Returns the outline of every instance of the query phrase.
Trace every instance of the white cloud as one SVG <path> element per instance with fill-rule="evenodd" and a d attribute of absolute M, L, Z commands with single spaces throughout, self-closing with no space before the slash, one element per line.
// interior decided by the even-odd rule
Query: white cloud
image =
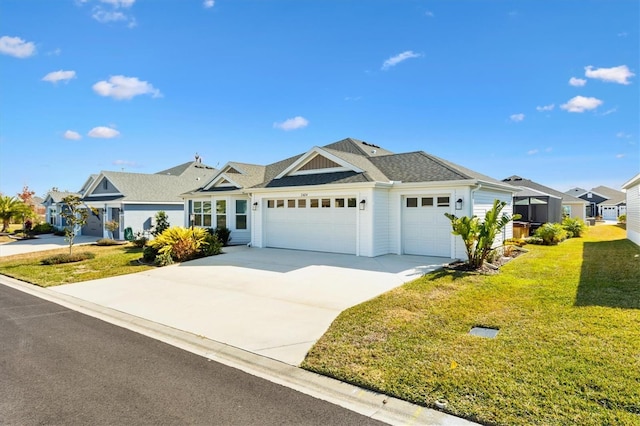
<path fill-rule="evenodd" d="M 624 132 L 618 132 L 617 134 L 616 132 L 616 137 L 619 138 L 630 138 L 631 136 L 631 135 Z"/>
<path fill-rule="evenodd" d="M 604 116 L 617 112 L 617 107 L 614 107 L 602 113 L 601 115 Z"/>
<path fill-rule="evenodd" d="M 621 32 L 616 35 L 619 37 L 627 37 L 628 35 L 628 33 L 626 32 Z"/>
<path fill-rule="evenodd" d="M 435 16 L 433 12 L 429 11 L 426 11 L 425 14 L 425 16 L 429 17 L 433 17 Z"/>
<path fill-rule="evenodd" d="M 510 116 L 510 120 L 513 122 L 520 122 L 524 120 L 525 116 L 525 114 L 520 113 L 518 114 L 513 114 Z"/>
<path fill-rule="evenodd" d="M 534 155 L 538 153 L 540 151 L 537 149 L 533 149 L 528 151 L 527 150 L 527 155 Z"/>
<path fill-rule="evenodd" d="M 19 58 L 26 58 L 35 54 L 36 48 L 34 42 L 28 42 L 18 37 L 2 36 L 0 39 L 0 53 L 12 56 Z"/>
<path fill-rule="evenodd" d="M 129 19 L 124 13 L 116 11 L 106 11 L 102 9 L 98 8 L 94 12 L 92 16 L 95 20 L 101 23 L 104 23 L 120 21 L 125 21 Z"/>
<path fill-rule="evenodd" d="M 107 139 L 114 138 L 120 135 L 120 132 L 110 127 L 99 126 L 95 127 L 88 132 L 88 136 L 94 138 L 103 138 Z"/>
<path fill-rule="evenodd" d="M 618 159 L 620 159 L 625 157 L 625 154 L 617 154 L 615 157 Z"/>
<path fill-rule="evenodd" d="M 215 2 L 214 0 L 204 0 L 203 2 L 203 6 L 206 8 L 212 8 L 214 6 Z"/>
<path fill-rule="evenodd" d="M 99 0 L 103 3 L 109 4 L 113 6 L 115 8 L 123 7 L 124 8 L 128 8 L 132 6 L 135 2 L 137 0 Z"/>
<path fill-rule="evenodd" d="M 563 109 L 569 112 L 581 113 L 588 110 L 593 110 L 599 106 L 604 102 L 596 98 L 590 97 L 576 96 L 568 101 L 568 102 L 560 106 Z"/>
<path fill-rule="evenodd" d="M 306 127 L 309 123 L 309 121 L 303 117 L 297 115 L 296 117 L 288 119 L 282 122 L 278 123 L 277 122 L 273 124 L 273 127 L 288 131 Z"/>
<path fill-rule="evenodd" d="M 59 56 L 61 53 L 62 52 L 60 48 L 57 48 L 53 50 L 46 53 L 49 56 Z"/>
<path fill-rule="evenodd" d="M 569 83 L 571 86 L 580 87 L 584 86 L 587 82 L 587 80 L 574 77 L 571 77 L 569 81 Z"/>
<path fill-rule="evenodd" d="M 42 81 L 46 81 L 54 83 L 54 84 L 60 81 L 65 81 L 67 82 L 72 79 L 76 77 L 76 71 L 68 71 L 60 70 L 58 71 L 51 72 L 42 78 Z"/>
<path fill-rule="evenodd" d="M 79 140 L 82 138 L 80 134 L 78 132 L 70 130 L 68 130 L 64 132 L 63 136 L 65 139 L 72 140 Z"/>
<path fill-rule="evenodd" d="M 159 90 L 154 88 L 152 85 L 145 81 L 141 81 L 135 77 L 128 77 L 121 75 L 116 76 L 111 76 L 108 81 L 99 81 L 93 85 L 93 90 L 98 94 L 102 96 L 108 96 L 118 100 L 131 99 L 135 96 L 149 94 L 154 98 L 163 97 Z"/>
<path fill-rule="evenodd" d="M 537 105 L 536 110 L 540 112 L 549 111 L 553 110 L 555 106 L 555 104 L 548 104 L 550 105 L 538 106 Z"/>
<path fill-rule="evenodd" d="M 627 80 L 636 75 L 629 70 L 629 68 L 625 65 L 615 67 L 607 68 L 600 68 L 594 69 L 593 65 L 585 67 L 585 76 L 589 78 L 599 79 L 606 82 L 612 82 L 627 85 L 631 83 Z"/>
<path fill-rule="evenodd" d="M 408 59 L 415 58 L 422 56 L 423 55 L 415 53 L 412 51 L 405 51 L 395 56 L 391 57 L 384 62 L 381 68 L 383 70 L 387 70 L 392 67 Z"/>

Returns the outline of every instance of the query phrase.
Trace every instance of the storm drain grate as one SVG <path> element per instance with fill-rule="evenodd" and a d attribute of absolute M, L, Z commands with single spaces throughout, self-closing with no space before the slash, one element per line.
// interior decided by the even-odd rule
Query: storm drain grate
<path fill-rule="evenodd" d="M 482 327 L 474 327 L 470 330 L 469 334 L 481 337 L 490 338 L 495 338 L 497 335 L 499 331 L 498 329 Z"/>

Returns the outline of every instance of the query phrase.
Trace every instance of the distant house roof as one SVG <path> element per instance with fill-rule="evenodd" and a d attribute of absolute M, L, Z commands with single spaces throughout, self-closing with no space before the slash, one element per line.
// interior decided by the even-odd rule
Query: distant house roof
<path fill-rule="evenodd" d="M 174 202 L 182 202 L 180 194 L 200 188 L 216 174 L 218 170 L 194 160 L 155 174 L 104 171 L 99 175 L 107 179 L 117 189 L 118 194 L 103 195 L 99 194 L 93 195 L 89 192 L 85 194 L 84 200 L 89 201 L 117 200 L 131 202 L 149 202 L 153 203 Z M 92 187 L 92 191 L 100 179 L 96 179 Z"/>
<path fill-rule="evenodd" d="M 554 189 L 516 175 L 506 178 L 502 181 L 516 186 L 529 188 L 546 194 L 561 198 L 563 203 L 568 204 L 588 204 L 586 201 L 569 194 L 558 191 Z M 514 195 L 516 196 L 520 196 L 520 192 Z"/>
<path fill-rule="evenodd" d="M 78 193 L 65 191 L 50 191 L 45 197 L 43 204 L 48 202 L 48 200 L 50 200 L 54 203 L 61 203 L 63 199 L 67 197 L 72 195 L 78 197 L 82 196 Z"/>
<path fill-rule="evenodd" d="M 616 190 L 612 188 L 604 186 L 599 186 L 588 190 L 576 187 L 566 191 L 566 194 L 570 194 L 577 197 L 580 197 L 588 193 L 592 193 L 606 199 L 607 200 L 602 202 L 599 204 L 614 205 L 621 204 L 626 202 L 626 197 L 624 192 Z"/>
<path fill-rule="evenodd" d="M 600 194 L 606 197 L 608 200 L 600 204 L 611 204 L 615 205 L 627 202 L 626 201 L 626 196 L 624 192 L 620 191 L 604 186 L 599 186 L 592 189 L 592 192 Z"/>

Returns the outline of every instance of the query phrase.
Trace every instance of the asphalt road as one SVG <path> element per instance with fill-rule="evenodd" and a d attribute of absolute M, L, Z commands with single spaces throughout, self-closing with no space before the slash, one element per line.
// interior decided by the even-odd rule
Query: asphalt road
<path fill-rule="evenodd" d="M 19 425 L 46 424 L 115 424 L 138 425 L 142 424 L 257 425 L 378 425 L 384 424 L 340 407 L 314 398 L 127 330 L 79 313 L 0 284 L 0 424 Z"/>

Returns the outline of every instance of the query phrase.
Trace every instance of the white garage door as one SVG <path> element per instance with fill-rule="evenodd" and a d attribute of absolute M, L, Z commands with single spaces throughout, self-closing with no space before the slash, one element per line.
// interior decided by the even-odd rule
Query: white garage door
<path fill-rule="evenodd" d="M 437 196 L 429 195 L 427 196 L 408 196 L 403 198 L 402 217 L 402 237 L 404 254 L 451 257 L 451 223 L 444 213 L 450 212 L 450 197 L 445 195 Z"/>
<path fill-rule="evenodd" d="M 266 205 L 265 234 L 267 247 L 284 248 L 339 253 L 356 254 L 356 226 L 357 210 L 355 197 L 310 197 L 308 198 L 284 198 L 267 200 Z"/>
<path fill-rule="evenodd" d="M 602 213 L 603 219 L 608 220 L 616 220 L 618 216 L 618 208 L 615 206 L 603 206 L 602 209 Z"/>

